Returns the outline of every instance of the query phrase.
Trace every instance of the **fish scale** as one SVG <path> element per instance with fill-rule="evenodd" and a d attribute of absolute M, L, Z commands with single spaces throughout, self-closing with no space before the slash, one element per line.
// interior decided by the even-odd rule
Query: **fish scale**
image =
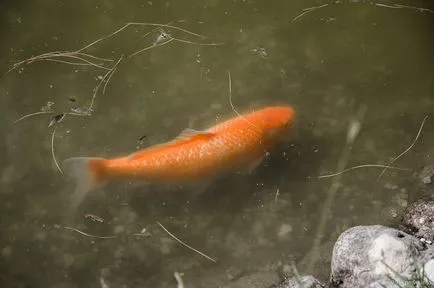
<path fill-rule="evenodd" d="M 289 106 L 273 106 L 261 109 L 257 111 L 238 116 L 218 124 L 203 131 L 196 131 L 188 128 L 177 138 L 166 143 L 156 145 L 136 152 L 130 155 L 111 159 L 107 159 L 91 157 L 75 157 L 67 159 L 63 163 L 64 171 L 76 179 L 77 186 L 73 196 L 73 205 L 77 205 L 88 191 L 92 189 L 98 184 L 112 180 L 131 179 L 142 179 L 150 181 L 172 182 L 187 181 L 201 179 L 237 168 L 244 167 L 255 168 L 262 160 L 267 150 L 273 146 L 286 132 L 294 124 L 295 110 Z"/>

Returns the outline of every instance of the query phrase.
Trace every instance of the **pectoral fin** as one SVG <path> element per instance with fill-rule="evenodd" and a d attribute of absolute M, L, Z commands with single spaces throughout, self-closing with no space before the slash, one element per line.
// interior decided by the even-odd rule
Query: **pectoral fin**
<path fill-rule="evenodd" d="M 242 169 L 241 173 L 246 174 L 251 174 L 263 161 L 265 157 L 265 155 L 261 155 L 255 158 L 251 161 Z"/>

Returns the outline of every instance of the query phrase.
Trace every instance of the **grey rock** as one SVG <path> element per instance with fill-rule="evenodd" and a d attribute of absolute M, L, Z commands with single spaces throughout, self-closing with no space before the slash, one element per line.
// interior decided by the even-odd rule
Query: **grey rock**
<path fill-rule="evenodd" d="M 434 283 L 434 259 L 430 259 L 432 260 L 427 261 L 424 266 L 424 271 L 425 275 L 430 282 Z"/>
<path fill-rule="evenodd" d="M 416 236 L 417 237 L 424 238 L 425 240 L 434 241 L 434 201 L 418 201 L 408 206 L 404 214 L 403 219 L 403 223 L 405 226 L 407 232 Z"/>
<path fill-rule="evenodd" d="M 270 288 L 323 288 L 326 286 L 312 276 L 308 275 L 309 276 L 301 276 L 297 278 L 295 277 L 289 277 L 285 279 L 281 282 L 277 284 L 271 286 Z"/>
<path fill-rule="evenodd" d="M 404 278 L 414 278 L 422 262 L 425 260 L 422 251 L 426 250 L 426 246 L 417 238 L 399 230 L 378 225 L 372 226 L 358 226 L 348 229 L 340 235 L 334 247 L 333 252 L 331 268 L 332 268 L 331 279 L 332 284 L 338 287 L 349 287 L 353 288 L 360 287 L 396 287 L 400 285 L 404 287 Z"/>

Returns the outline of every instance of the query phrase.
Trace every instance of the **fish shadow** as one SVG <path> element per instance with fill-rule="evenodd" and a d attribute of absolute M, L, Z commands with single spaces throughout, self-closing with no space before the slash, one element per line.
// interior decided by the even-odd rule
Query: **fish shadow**
<path fill-rule="evenodd" d="M 190 213 L 225 213 L 225 215 L 235 215 L 250 207 L 257 207 L 264 198 L 264 193 L 269 193 L 270 189 L 274 191 L 282 186 L 286 189 L 280 189 L 280 193 L 291 193 L 292 200 L 300 202 L 306 194 L 302 188 L 305 183 L 316 177 L 321 163 L 332 147 L 331 139 L 315 136 L 309 126 L 305 128 L 299 128 L 296 139 L 279 143 L 270 151 L 269 155 L 251 174 L 229 174 L 215 181 L 204 191 L 188 188 L 173 187 L 166 189 L 161 187 L 157 184 L 147 188 L 148 193 L 141 193 L 145 190 L 141 188 L 131 192 L 130 205 L 139 215 L 143 216 L 151 214 L 156 217 L 177 217 Z"/>

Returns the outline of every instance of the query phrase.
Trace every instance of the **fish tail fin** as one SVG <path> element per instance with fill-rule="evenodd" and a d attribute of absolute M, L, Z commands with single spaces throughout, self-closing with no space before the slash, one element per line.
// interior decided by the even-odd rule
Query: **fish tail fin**
<path fill-rule="evenodd" d="M 71 197 L 71 202 L 72 202 L 69 206 L 69 211 L 68 215 L 72 216 L 76 209 L 80 204 L 85 196 L 88 192 L 104 182 L 105 178 L 105 165 L 107 160 L 102 158 L 86 157 L 73 157 L 65 160 L 62 164 L 64 172 L 76 181 L 76 188 L 74 192 Z"/>

